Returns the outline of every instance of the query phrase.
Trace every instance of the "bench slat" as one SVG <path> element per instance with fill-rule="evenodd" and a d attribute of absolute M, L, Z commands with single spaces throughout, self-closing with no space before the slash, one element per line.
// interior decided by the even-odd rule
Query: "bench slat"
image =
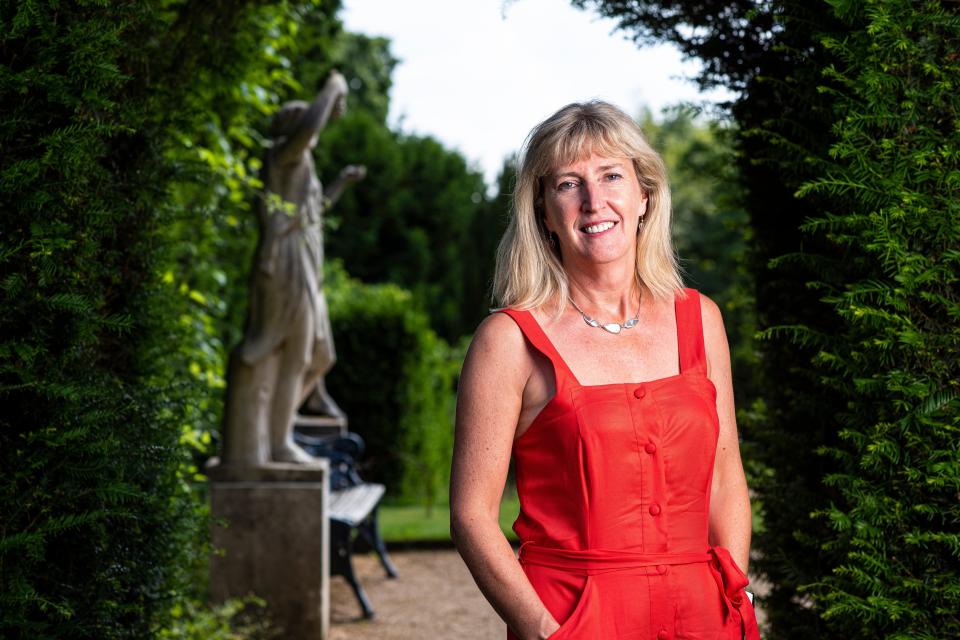
<path fill-rule="evenodd" d="M 360 485 L 337 491 L 330 492 L 330 518 L 342 521 L 351 526 L 355 526 L 365 519 L 378 504 L 385 492 L 385 486 L 381 484 L 369 483 Z"/>

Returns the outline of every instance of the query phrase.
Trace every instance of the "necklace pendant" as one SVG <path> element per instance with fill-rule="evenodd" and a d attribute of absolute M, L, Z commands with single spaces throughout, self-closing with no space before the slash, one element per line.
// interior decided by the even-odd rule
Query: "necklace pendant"
<path fill-rule="evenodd" d="M 639 305 L 636 315 L 622 324 L 614 322 L 612 323 L 602 323 L 590 317 L 568 296 L 568 300 L 580 314 L 586 324 L 591 327 L 600 328 L 611 334 L 620 334 L 622 330 L 635 327 L 638 323 L 640 310 Z"/>

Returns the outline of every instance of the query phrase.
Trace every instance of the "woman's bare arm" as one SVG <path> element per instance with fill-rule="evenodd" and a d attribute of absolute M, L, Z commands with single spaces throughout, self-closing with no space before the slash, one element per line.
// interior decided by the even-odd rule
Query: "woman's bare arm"
<path fill-rule="evenodd" d="M 749 554 L 752 530 L 752 517 L 747 485 L 740 455 L 735 413 L 730 356 L 728 343 L 719 307 L 709 298 L 701 294 L 701 305 L 706 356 L 709 364 L 709 376 L 717 390 L 717 408 L 720 426 L 710 501 L 709 528 L 710 544 L 727 547 L 735 561 L 746 574 L 749 564 Z"/>
<path fill-rule="evenodd" d="M 452 539 L 481 591 L 504 621 L 522 639 L 545 639 L 560 626 L 546 608 L 524 573 L 498 522 L 500 503 L 507 475 L 513 441 L 522 404 L 523 391 L 533 369 L 533 363 L 520 328 L 506 314 L 494 313 L 478 327 L 465 359 L 459 385 L 450 493 Z"/>

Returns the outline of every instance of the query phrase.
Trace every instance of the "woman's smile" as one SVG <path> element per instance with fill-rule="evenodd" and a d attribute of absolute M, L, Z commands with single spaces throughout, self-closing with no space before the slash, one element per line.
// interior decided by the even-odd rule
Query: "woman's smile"
<path fill-rule="evenodd" d="M 586 226 L 581 227 L 581 231 L 588 236 L 599 236 L 604 234 L 615 227 L 618 222 L 612 221 L 605 221 L 603 222 L 596 222 Z"/>

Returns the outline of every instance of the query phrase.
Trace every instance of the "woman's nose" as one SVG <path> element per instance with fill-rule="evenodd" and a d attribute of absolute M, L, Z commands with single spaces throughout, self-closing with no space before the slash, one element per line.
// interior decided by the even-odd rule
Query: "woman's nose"
<path fill-rule="evenodd" d="M 581 189 L 581 204 L 582 210 L 586 212 L 597 211 L 603 207 L 603 200 L 601 190 L 598 185 L 595 185 L 588 182 L 584 182 Z"/>

